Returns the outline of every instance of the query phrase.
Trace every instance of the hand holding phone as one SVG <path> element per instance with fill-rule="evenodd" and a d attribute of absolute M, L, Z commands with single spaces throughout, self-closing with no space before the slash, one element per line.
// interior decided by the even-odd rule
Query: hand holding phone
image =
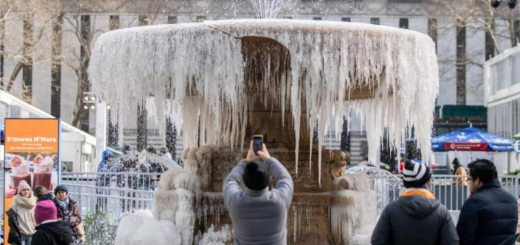
<path fill-rule="evenodd" d="M 258 151 L 262 151 L 263 140 L 263 136 L 261 135 L 254 135 L 253 138 L 253 150 L 256 156 L 260 156 L 258 154 Z"/>

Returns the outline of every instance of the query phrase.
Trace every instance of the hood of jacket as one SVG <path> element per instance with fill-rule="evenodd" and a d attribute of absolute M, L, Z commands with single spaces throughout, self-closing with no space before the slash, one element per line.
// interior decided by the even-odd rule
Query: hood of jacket
<path fill-rule="evenodd" d="M 432 199 L 422 195 L 412 195 L 408 196 L 401 196 L 399 199 L 399 203 L 406 213 L 411 216 L 417 218 L 425 218 L 431 214 L 440 206 L 440 202 L 436 199 Z"/>
<path fill-rule="evenodd" d="M 54 222 L 43 224 L 40 225 L 35 228 L 38 230 L 42 230 L 52 236 L 58 244 L 71 244 L 72 242 L 72 234 L 73 236 L 72 230 L 69 223 L 67 222 L 61 222 L 57 221 L 59 222 Z"/>
<path fill-rule="evenodd" d="M 108 160 L 109 158 L 113 156 L 113 153 L 111 151 L 107 150 L 105 150 L 104 152 L 103 150 L 102 156 L 104 161 Z"/>

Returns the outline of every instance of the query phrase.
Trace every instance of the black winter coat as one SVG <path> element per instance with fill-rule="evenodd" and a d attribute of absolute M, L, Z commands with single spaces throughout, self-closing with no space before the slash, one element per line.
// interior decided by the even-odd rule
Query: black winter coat
<path fill-rule="evenodd" d="M 412 195 L 410 196 L 403 196 L 387 205 L 383 211 L 372 235 L 371 241 L 372 245 L 438 245 L 458 245 L 459 241 L 454 223 L 448 210 L 435 199 L 431 199 L 422 195 Z"/>
<path fill-rule="evenodd" d="M 72 230 L 68 222 L 57 221 L 59 222 L 54 222 L 42 224 L 36 227 L 36 232 L 33 236 L 31 245 L 69 245 L 73 242 L 72 237 Z"/>
<path fill-rule="evenodd" d="M 460 245 L 470 244 L 481 245 L 508 245 L 515 244 L 515 235 L 517 227 L 518 211 L 517 200 L 510 194 L 501 188 L 500 182 L 496 181 L 492 181 L 485 184 L 477 190 L 478 191 L 465 201 L 461 210 L 457 226 L 457 231 L 461 240 Z"/>
<path fill-rule="evenodd" d="M 21 243 L 21 233 L 19 229 L 19 225 L 18 216 L 16 212 L 11 208 L 6 212 L 6 213 L 9 219 L 8 226 L 9 224 L 10 229 L 7 242 L 13 245 L 20 245 Z"/>

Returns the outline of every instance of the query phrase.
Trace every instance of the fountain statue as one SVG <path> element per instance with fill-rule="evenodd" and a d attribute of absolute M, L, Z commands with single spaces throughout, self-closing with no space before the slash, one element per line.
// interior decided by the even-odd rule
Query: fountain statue
<path fill-rule="evenodd" d="M 191 147 L 183 152 L 184 170 L 169 170 L 163 174 L 154 197 L 153 218 L 172 223 L 181 230 L 182 244 L 207 242 L 218 235 L 224 244 L 232 244 L 232 225 L 222 201 L 222 182 L 231 169 L 244 157 L 252 134 L 262 134 L 271 154 L 282 162 L 291 174 L 295 184 L 295 192 L 289 212 L 287 227 L 289 244 L 368 244 L 377 215 L 377 198 L 365 174 L 343 175 L 343 169 L 349 159 L 349 152 L 324 149 L 324 136 L 329 125 L 342 123 L 344 117 L 349 118 L 351 111 L 365 118 L 370 157 L 373 163 L 383 134 L 400 147 L 406 131 L 413 127 L 424 159 L 428 159 L 434 106 L 438 88 L 438 68 L 434 42 L 426 35 L 407 30 L 362 24 L 338 22 L 264 19 L 260 20 L 231 20 L 131 28 L 109 32 L 100 36 L 94 49 L 89 72 L 93 87 L 101 99 L 112 106 L 112 120 L 119 120 L 119 125 L 138 103 L 145 103 L 150 120 L 163 130 L 166 116 L 184 129 L 184 144 Z M 317 142 L 312 139 L 315 127 L 319 133 Z"/>

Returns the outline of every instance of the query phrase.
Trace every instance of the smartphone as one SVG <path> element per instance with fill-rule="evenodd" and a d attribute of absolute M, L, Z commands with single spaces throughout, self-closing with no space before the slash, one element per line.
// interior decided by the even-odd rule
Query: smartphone
<path fill-rule="evenodd" d="M 257 152 L 262 150 L 263 140 L 263 136 L 261 135 L 253 135 L 253 148 L 255 155 L 259 156 L 258 155 Z"/>

